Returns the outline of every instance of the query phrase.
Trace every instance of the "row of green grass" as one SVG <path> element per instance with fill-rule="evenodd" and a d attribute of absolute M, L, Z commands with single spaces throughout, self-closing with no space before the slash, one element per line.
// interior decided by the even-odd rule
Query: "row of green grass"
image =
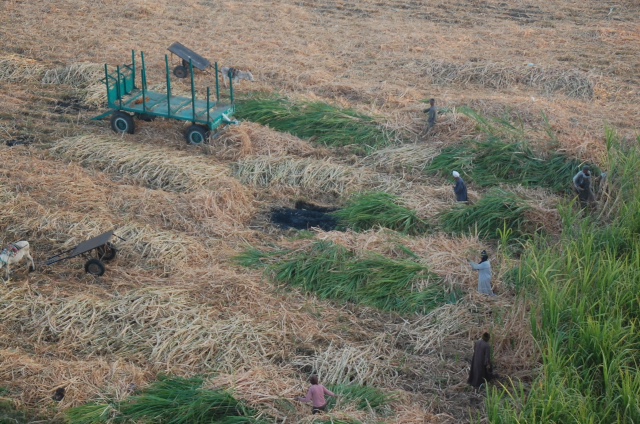
<path fill-rule="evenodd" d="M 197 377 L 187 379 L 171 377 L 162 377 L 139 394 L 132 396 L 121 402 L 98 403 L 88 404 L 68 410 L 66 415 L 69 424 L 130 423 L 185 424 L 207 424 L 211 423 L 230 424 L 263 424 L 270 421 L 258 417 L 258 412 L 250 408 L 242 402 L 237 400 L 228 392 L 224 390 L 209 390 L 202 388 L 203 380 Z"/>
<path fill-rule="evenodd" d="M 429 271 L 427 267 L 409 259 L 399 260 L 372 253 L 358 255 L 343 246 L 330 242 L 320 241 L 312 244 L 308 250 L 291 252 L 281 251 L 269 255 L 254 249 L 248 250 L 237 258 L 239 264 L 249 265 L 266 264 L 267 272 L 276 284 L 297 287 L 308 293 L 313 293 L 323 299 L 338 300 L 403 314 L 426 313 L 443 304 L 457 301 L 459 293 L 448 290 L 442 283 L 440 277 Z M 424 288 L 419 290 L 414 287 L 420 283 Z"/>
<path fill-rule="evenodd" d="M 366 193 L 355 196 L 341 209 L 332 213 L 338 220 L 340 230 L 348 228 L 357 231 L 365 231 L 373 228 L 382 227 L 410 235 L 419 235 L 439 229 L 449 234 L 457 235 L 464 234 L 476 234 L 485 239 L 501 239 L 501 231 L 508 229 L 511 239 L 520 241 L 542 231 L 542 228 L 534 228 L 525 215 L 531 208 L 527 201 L 515 194 L 498 188 L 490 190 L 474 205 L 462 204 L 442 213 L 431 222 L 420 219 L 415 211 L 410 209 L 396 196 L 381 192 Z"/>
<path fill-rule="evenodd" d="M 380 192 L 371 192 L 358 195 L 353 198 L 341 209 L 331 214 L 338 219 L 340 228 L 349 228 L 355 231 L 363 231 L 377 227 L 388 228 L 405 234 L 416 235 L 425 233 L 429 227 L 428 223 L 418 217 L 416 211 L 409 209 L 398 197 L 388 193 Z"/>
<path fill-rule="evenodd" d="M 235 117 L 240 119 L 247 120 L 266 125 L 276 130 L 289 133 L 304 139 L 308 139 L 319 144 L 336 147 L 350 145 L 358 145 L 372 148 L 387 145 L 395 135 L 385 129 L 379 119 L 348 109 L 339 108 L 322 102 L 309 102 L 295 103 L 282 97 L 264 96 L 257 96 L 238 101 Z"/>
<path fill-rule="evenodd" d="M 467 182 L 471 182 L 481 187 L 492 187 L 501 183 L 519 185 L 527 187 L 540 187 L 549 189 L 562 194 L 570 193 L 572 177 L 586 164 L 559 152 L 544 155 L 534 152 L 529 143 L 523 124 L 514 124 L 509 118 L 487 118 L 468 108 L 461 108 L 458 110 L 474 121 L 479 132 L 485 136 L 481 141 L 468 141 L 462 146 L 453 146 L 445 149 L 425 168 L 427 172 L 435 172 L 450 178 L 452 170 L 457 170 Z M 599 171 L 594 165 L 590 165 L 597 175 Z M 554 142 L 553 131 L 548 132 Z"/>
<path fill-rule="evenodd" d="M 607 212 L 580 217 L 565 210 L 563 238 L 556 242 L 541 240 L 529 244 L 514 275 L 517 284 L 527 296 L 534 300 L 531 325 L 539 350 L 542 368 L 537 380 L 530 384 L 512 382 L 503 387 L 495 386 L 490 390 L 487 405 L 489 422 L 495 423 L 640 423 L 640 213 L 640 186 L 636 183 L 640 160 L 640 139 L 632 146 L 623 146 L 613 133 L 608 133 L 609 161 L 611 195 L 603 208 Z"/>

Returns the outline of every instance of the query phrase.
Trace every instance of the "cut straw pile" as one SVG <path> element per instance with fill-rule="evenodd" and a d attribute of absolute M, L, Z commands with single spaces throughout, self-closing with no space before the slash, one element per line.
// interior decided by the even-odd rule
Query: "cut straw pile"
<path fill-rule="evenodd" d="M 14 83 L 19 82 L 28 82 L 40 79 L 45 67 L 37 61 L 17 55 L 7 55 L 5 56 L 0 56 L 0 82 L 10 82 Z"/>
<path fill-rule="evenodd" d="M 370 165 L 389 171 L 421 171 L 439 154 L 439 148 L 425 144 L 408 144 L 401 146 L 387 147 L 383 149 L 377 150 L 364 158 L 363 164 Z"/>
<path fill-rule="evenodd" d="M 51 149 L 52 153 L 74 161 L 78 161 L 84 166 L 96 168 L 127 180 L 137 182 L 151 188 L 180 192 L 189 192 L 203 189 L 228 191 L 232 194 L 237 191 L 246 196 L 246 189 L 228 175 L 228 168 L 213 164 L 207 160 L 183 154 L 179 155 L 174 151 L 169 151 L 155 146 L 146 146 L 113 137 L 79 136 L 59 140 Z"/>
<path fill-rule="evenodd" d="M 81 91 L 82 102 L 90 106 L 98 106 L 106 103 L 106 86 L 101 80 L 105 78 L 104 69 L 102 65 L 91 63 L 75 63 L 68 66 L 54 69 L 47 70 L 42 79 L 42 84 L 59 84 L 68 85 Z"/>
<path fill-rule="evenodd" d="M 427 61 L 423 75 L 429 78 L 433 84 L 444 85 L 477 85 L 492 89 L 503 89 L 510 88 L 516 85 L 522 85 L 534 88 L 547 95 L 551 94 L 560 93 L 571 97 L 588 100 L 593 98 L 595 84 L 591 75 L 575 70 L 565 70 L 535 66 L 525 66 L 517 67 L 489 62 L 482 63 L 474 62 L 463 64 L 458 64 L 441 61 Z"/>
<path fill-rule="evenodd" d="M 261 187 L 278 186 L 285 186 L 296 187 L 307 193 L 342 195 L 346 193 L 357 191 L 375 180 L 371 174 L 367 175 L 366 171 L 347 166 L 334 163 L 328 160 L 304 159 L 289 157 L 260 156 L 247 158 L 237 163 L 234 167 L 235 176 L 243 183 Z"/>
<path fill-rule="evenodd" d="M 214 308 L 204 308 L 192 300 L 186 292 L 176 289 L 138 289 L 104 298 L 81 293 L 55 297 L 39 296 L 25 287 L 4 291 L 0 297 L 4 324 L 21 328 L 19 336 L 34 343 L 46 340 L 54 341 L 65 350 L 85 355 L 113 355 L 155 370 L 180 374 L 188 370 L 193 371 L 217 370 L 229 373 L 252 366 L 266 360 L 264 352 L 275 352 L 281 350 L 284 339 L 271 329 L 269 323 L 260 323 L 245 315 L 237 314 L 227 318 L 220 317 L 221 311 Z"/>
<path fill-rule="evenodd" d="M 212 144 L 204 147 L 217 157 L 228 160 L 236 160 L 250 156 L 264 155 L 271 156 L 296 156 L 300 157 L 315 156 L 322 154 L 321 150 L 313 147 L 310 143 L 290 134 L 280 132 L 252 122 L 244 122 L 237 126 L 231 126 Z"/>

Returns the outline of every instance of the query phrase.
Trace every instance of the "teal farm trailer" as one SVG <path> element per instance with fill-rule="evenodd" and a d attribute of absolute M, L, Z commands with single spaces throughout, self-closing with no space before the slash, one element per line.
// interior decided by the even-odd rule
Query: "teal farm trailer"
<path fill-rule="evenodd" d="M 141 60 L 140 79 L 137 78 L 136 53 L 132 50 L 132 63 L 118 66 L 113 73 L 105 63 L 105 77 L 102 81 L 106 84 L 108 104 L 110 111 L 95 118 L 97 120 L 104 119 L 110 115 L 111 127 L 114 132 L 122 134 L 126 133 L 133 134 L 135 130 L 134 116 L 142 120 L 150 121 L 158 117 L 191 122 L 185 133 L 186 143 L 198 145 L 206 142 L 211 134 L 219 130 L 220 126 L 238 123 L 232 117 L 235 111 L 233 81 L 230 82 L 228 99 L 221 99 L 218 69 L 218 63 L 214 65 L 216 82 L 215 93 L 211 93 L 211 89 L 207 86 L 206 99 L 198 100 L 196 94 L 193 67 L 193 61 L 189 59 L 189 74 L 191 78 L 191 97 L 172 95 L 171 76 L 168 58 L 165 54 L 166 93 L 148 91 L 144 52 L 140 54 Z"/>

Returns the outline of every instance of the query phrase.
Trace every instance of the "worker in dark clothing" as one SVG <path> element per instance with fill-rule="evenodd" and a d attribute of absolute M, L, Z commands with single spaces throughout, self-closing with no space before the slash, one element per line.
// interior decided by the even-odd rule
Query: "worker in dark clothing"
<path fill-rule="evenodd" d="M 437 116 L 437 112 L 438 112 L 437 108 L 435 105 L 435 99 L 431 98 L 429 102 L 430 105 L 431 106 L 423 111 L 428 114 L 428 121 L 427 134 L 429 134 L 432 130 L 436 123 Z"/>
<path fill-rule="evenodd" d="M 493 371 L 493 367 L 491 361 L 491 348 L 489 343 L 490 337 L 489 333 L 485 332 L 480 340 L 477 340 L 474 344 L 474 351 L 468 380 L 468 384 L 472 385 L 474 388 L 478 388 L 484 383 L 494 378 Z"/>
<path fill-rule="evenodd" d="M 591 174 L 589 169 L 586 165 L 584 168 L 573 177 L 573 184 L 576 191 L 581 204 L 582 208 L 586 208 L 593 200 L 594 197 L 591 185 Z"/>
<path fill-rule="evenodd" d="M 452 175 L 455 179 L 456 183 L 454 187 L 454 192 L 456 196 L 456 200 L 459 202 L 468 202 L 467 189 L 465 184 L 460 175 L 457 171 L 453 171 Z"/>

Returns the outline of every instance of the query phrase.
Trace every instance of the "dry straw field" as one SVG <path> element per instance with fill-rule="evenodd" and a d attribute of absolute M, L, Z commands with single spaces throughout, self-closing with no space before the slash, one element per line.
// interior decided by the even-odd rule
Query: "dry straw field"
<path fill-rule="evenodd" d="M 292 207 L 297 199 L 339 207 L 360 192 L 383 191 L 395 195 L 428 223 L 455 205 L 450 180 L 423 170 L 444 148 L 481 137 L 475 123 L 459 110 L 469 106 L 485 117 L 509 118 L 527 131 L 536 150 L 561 152 L 579 160 L 600 163 L 603 156 L 605 127 L 615 127 L 622 137 L 634 137 L 640 117 L 640 7 L 636 1 L 549 0 L 349 1 L 76 0 L 0 0 L 0 244 L 29 239 L 39 269 L 34 274 L 18 268 L 7 285 L 0 285 L 0 398 L 49 418 L 63 420 L 66 410 L 93 402 L 127 399 L 132 384 L 143 389 L 163 374 L 181 377 L 203 376 L 207 387 L 231 389 L 235 396 L 276 422 L 455 423 L 484 419 L 483 397 L 465 385 L 473 342 L 486 330 L 493 334 L 494 357 L 499 373 L 527 383 L 539 373 L 539 358 L 531 332 L 529 306 L 508 283 L 508 271 L 517 261 L 499 242 L 439 232 L 411 236 L 377 227 L 363 232 L 314 230 L 301 236 L 272 226 L 267 217 L 274 206 Z M 238 98 L 258 92 L 276 94 L 295 101 L 321 101 L 377 117 L 404 140 L 367 153 L 324 146 L 247 121 L 204 147 L 186 146 L 181 123 L 171 121 L 137 122 L 136 135 L 116 136 L 107 123 L 89 120 L 104 111 L 103 65 L 127 63 L 133 49 L 146 53 L 150 85 L 163 83 L 166 47 L 178 40 L 212 61 L 252 71 L 256 81 L 237 86 Z M 442 304 L 426 314 L 402 315 L 273 285 L 268 273 L 239 265 L 233 258 L 249 249 L 307 252 L 318 240 L 342 246 L 357 257 L 377 254 L 393 260 L 405 260 L 410 249 L 415 261 L 437 275 L 446 290 L 460 294 L 458 302 Z M 373 386 L 394 397 L 383 410 L 338 401 L 327 416 L 311 418 L 308 406 L 292 401 L 305 393 L 310 372 L 317 372 L 324 384 Z M 118 241 L 119 255 L 101 278 L 84 274 L 80 260 L 45 268 L 41 263 L 50 255 L 113 228 L 126 241 Z M 545 189 L 513 189 L 530 206 L 526 217 L 536 226 L 558 233 L 557 195 Z M 464 258 L 477 257 L 483 248 L 493 256 L 495 299 L 482 296 L 475 291 L 477 281 Z M 424 100 L 434 96 L 443 111 L 434 132 L 425 139 Z M 470 200 L 478 200 L 488 189 L 470 184 Z M 214 84 L 213 74 L 197 74 L 198 87 Z M 50 397 L 61 386 L 67 393 L 60 403 Z M 176 90 L 188 91 L 187 82 L 175 80 Z"/>

